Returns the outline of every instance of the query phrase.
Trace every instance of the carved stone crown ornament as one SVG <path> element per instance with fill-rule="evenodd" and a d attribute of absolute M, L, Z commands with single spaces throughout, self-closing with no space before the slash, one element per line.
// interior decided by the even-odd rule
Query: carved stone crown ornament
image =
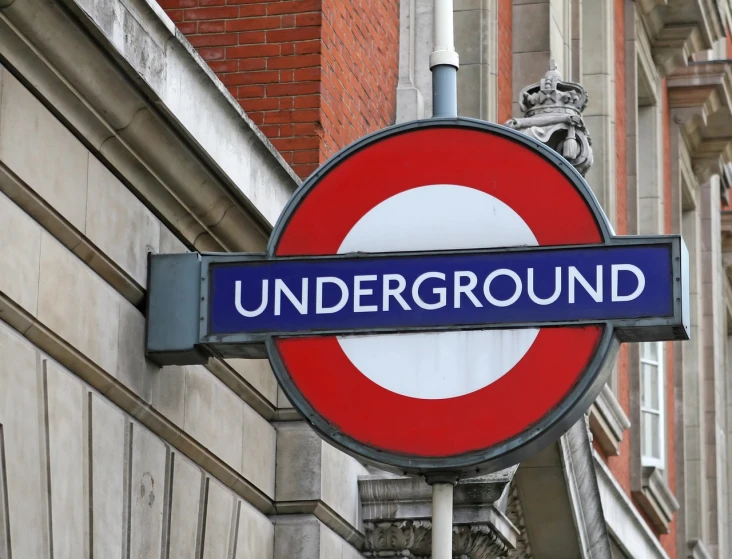
<path fill-rule="evenodd" d="M 549 69 L 542 80 L 523 89 L 519 96 L 519 104 L 524 117 L 509 120 L 506 125 L 536 139 L 550 147 L 562 155 L 584 176 L 593 164 L 593 156 L 590 136 L 581 115 L 588 102 L 588 94 L 580 84 L 562 81 L 562 77 L 556 67 L 555 61 L 551 59 Z"/>

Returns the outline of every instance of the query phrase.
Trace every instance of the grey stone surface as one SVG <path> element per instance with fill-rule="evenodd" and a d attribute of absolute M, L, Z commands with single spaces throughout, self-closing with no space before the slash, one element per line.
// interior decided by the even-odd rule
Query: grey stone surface
<path fill-rule="evenodd" d="M 269 400 L 273 405 L 277 406 L 277 393 L 278 385 L 268 361 L 264 359 L 228 359 L 226 362 L 249 383 L 259 392 Z"/>
<path fill-rule="evenodd" d="M 522 33 L 516 33 L 512 44 L 514 53 L 531 53 L 549 50 L 550 36 L 550 3 L 548 2 L 521 4 L 513 6 L 513 24 L 516 29 L 521 29 Z M 543 73 L 535 76 L 525 83 L 518 85 L 520 89 L 536 81 Z"/>
<path fill-rule="evenodd" d="M 163 538 L 163 515 L 166 495 L 165 490 L 167 448 L 159 439 L 143 428 L 133 424 L 132 429 L 132 461 L 129 487 L 130 495 L 130 534 L 129 553 L 131 558 L 150 559 L 159 557 Z"/>
<path fill-rule="evenodd" d="M 81 261 L 50 235 L 44 232 L 41 241 L 40 285 L 39 290 L 38 317 L 43 323 L 106 370 L 111 372 L 116 371 L 117 361 L 119 297 L 110 286 L 88 268 Z"/>
<path fill-rule="evenodd" d="M 142 286 L 146 285 L 147 265 L 147 252 L 158 252 L 160 239 L 160 223 L 146 207 L 105 167 L 94 157 L 90 155 L 88 166 L 88 198 L 86 210 L 86 236 Z"/>
<path fill-rule="evenodd" d="M 535 52 L 517 53 L 513 54 L 512 78 L 513 90 L 513 97 L 514 101 L 518 101 L 518 96 L 521 90 L 528 85 L 534 83 L 544 75 L 549 67 L 550 53 L 548 46 L 544 51 Z M 514 115 L 520 117 L 520 113 Z"/>
<path fill-rule="evenodd" d="M 170 511 L 169 557 L 179 559 L 193 559 L 198 557 L 199 531 L 199 519 L 202 513 L 201 504 L 203 474 L 198 468 L 177 454 L 174 454 L 173 466 L 172 497 Z"/>
<path fill-rule="evenodd" d="M 147 402 L 152 402 L 153 381 L 156 377 L 157 367 L 146 359 L 142 350 L 145 346 L 145 320 L 143 315 L 134 307 L 125 300 L 119 300 L 119 317 L 118 321 L 119 337 L 117 349 L 118 353 L 116 376 L 118 380 Z"/>
<path fill-rule="evenodd" d="M 303 422 L 287 423 L 278 424 L 277 437 L 276 501 L 311 500 L 320 498 L 321 486 L 321 462 L 322 458 L 321 441 L 317 434 Z"/>
<path fill-rule="evenodd" d="M 321 499 L 352 526 L 358 529 L 360 522 L 360 504 L 357 481 L 359 477 L 367 474 L 365 467 L 352 457 L 343 453 L 326 442 L 322 442 L 321 487 Z"/>
<path fill-rule="evenodd" d="M 202 442 L 230 466 L 237 469 L 241 468 L 242 450 L 242 430 L 244 419 L 244 405 L 234 393 L 212 376 L 202 367 L 187 367 L 185 385 L 185 411 L 183 428 Z"/>
<path fill-rule="evenodd" d="M 179 253 L 188 252 L 188 250 L 183 242 L 177 237 L 166 227 L 161 224 L 160 229 L 159 252 L 162 254 Z"/>
<path fill-rule="evenodd" d="M 0 160 L 48 202 L 80 231 L 85 231 L 85 214 L 87 190 L 87 171 L 88 153 L 85 147 L 26 89 L 7 71 L 3 69 L 2 92 L 2 106 L 0 110 Z"/>
<path fill-rule="evenodd" d="M 207 480 L 205 519 L 205 527 L 202 559 L 227 559 L 234 545 L 233 537 L 235 533 L 232 529 L 232 520 L 234 516 L 236 502 L 233 495 L 213 480 Z"/>
<path fill-rule="evenodd" d="M 53 533 L 53 553 L 55 559 L 77 559 L 83 557 L 88 545 L 85 541 L 87 504 L 89 497 L 88 481 L 84 478 L 88 467 L 85 463 L 85 423 L 83 415 L 86 407 L 86 391 L 81 383 L 56 363 L 46 360 L 46 389 L 47 399 L 51 505 Z"/>
<path fill-rule="evenodd" d="M 239 501 L 239 524 L 235 559 L 273 559 L 274 549 L 274 524 L 246 502 Z"/>
<path fill-rule="evenodd" d="M 291 559 L 296 557 L 300 559 L 332 559 L 321 555 L 321 522 L 312 515 L 289 515 L 276 518 L 274 524 L 274 559 Z"/>
<path fill-rule="evenodd" d="M 39 225 L 2 193 L 0 193 L 0 243 L 3 266 L 8 272 L 0 275 L 0 290 L 6 294 L 30 314 L 35 315 L 37 311 L 41 233 L 41 229 Z"/>
<path fill-rule="evenodd" d="M 469 10 L 461 11 L 455 10 L 454 17 L 455 47 L 460 57 L 461 70 L 464 65 L 476 64 L 483 61 L 482 52 L 481 29 L 484 24 L 479 10 Z"/>
<path fill-rule="evenodd" d="M 326 443 L 303 421 L 277 422 L 277 435 L 276 500 L 278 513 L 312 513 L 321 521 L 338 533 L 340 537 L 352 542 L 361 541 L 363 536 L 359 533 L 361 515 L 357 479 L 368 471 L 357 461 Z"/>
<path fill-rule="evenodd" d="M 187 375 L 186 372 L 187 367 L 169 366 L 160 368 L 151 373 L 152 389 L 152 394 L 151 403 L 154 408 L 177 426 L 183 429 L 185 412 L 186 384 Z"/>
<path fill-rule="evenodd" d="M 35 351 L 16 334 L 8 329 L 0 329 L 0 422 L 2 426 L 7 482 L 8 520 L 13 557 L 47 559 L 50 552 L 48 533 L 46 478 L 43 468 L 46 459 L 41 453 L 44 427 L 41 422 L 41 393 L 39 363 Z"/>
<path fill-rule="evenodd" d="M 125 468 L 125 419 L 122 413 L 96 395 L 90 395 L 91 449 L 90 448 L 92 479 L 91 487 L 92 491 L 91 507 L 92 515 L 92 546 L 93 556 L 108 559 L 122 559 L 123 542 L 127 532 L 124 523 L 125 490 L 124 486 Z"/>

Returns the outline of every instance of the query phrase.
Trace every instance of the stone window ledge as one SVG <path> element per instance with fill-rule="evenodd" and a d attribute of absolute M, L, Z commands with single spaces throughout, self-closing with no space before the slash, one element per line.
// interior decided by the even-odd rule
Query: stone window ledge
<path fill-rule="evenodd" d="M 658 468 L 650 467 L 644 467 L 642 474 L 642 486 L 641 490 L 635 493 L 638 502 L 656 529 L 662 533 L 668 533 L 669 529 L 669 525 L 673 517 L 674 513 L 678 510 L 680 505 L 671 491 L 662 473 Z"/>
<path fill-rule="evenodd" d="M 592 433 L 605 453 L 614 456 L 619 454 L 619 445 L 622 440 L 624 432 L 631 426 L 630 422 L 609 386 L 605 385 L 602 391 L 590 409 L 589 422 Z"/>

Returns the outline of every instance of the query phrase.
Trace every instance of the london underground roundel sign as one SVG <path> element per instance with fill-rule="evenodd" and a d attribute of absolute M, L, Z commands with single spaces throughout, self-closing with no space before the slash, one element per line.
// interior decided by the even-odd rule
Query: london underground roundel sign
<path fill-rule="evenodd" d="M 554 440 L 582 416 L 601 388 L 620 341 L 686 339 L 685 249 L 679 236 L 616 237 L 586 183 L 566 161 L 543 145 L 503 127 L 461 118 L 396 126 L 364 138 L 330 160 L 301 186 L 286 208 L 271 238 L 267 255 L 232 262 L 229 257 L 207 263 L 208 298 L 202 341 L 226 356 L 226 346 L 263 343 L 277 377 L 290 401 L 325 438 L 344 450 L 385 467 L 402 472 L 476 474 L 514 464 Z"/>

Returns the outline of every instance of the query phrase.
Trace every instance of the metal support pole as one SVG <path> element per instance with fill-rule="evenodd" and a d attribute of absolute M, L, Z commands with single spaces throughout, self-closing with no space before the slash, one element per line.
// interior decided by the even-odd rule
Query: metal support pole
<path fill-rule="evenodd" d="M 457 117 L 457 73 L 459 66 L 459 57 L 454 47 L 453 14 L 453 0 L 434 0 L 434 50 L 430 56 L 430 66 L 432 73 L 433 105 L 433 117 Z"/>
<path fill-rule="evenodd" d="M 452 559 L 452 539 L 453 517 L 453 491 L 454 487 L 452 483 L 433 483 L 432 488 L 432 559 Z"/>

